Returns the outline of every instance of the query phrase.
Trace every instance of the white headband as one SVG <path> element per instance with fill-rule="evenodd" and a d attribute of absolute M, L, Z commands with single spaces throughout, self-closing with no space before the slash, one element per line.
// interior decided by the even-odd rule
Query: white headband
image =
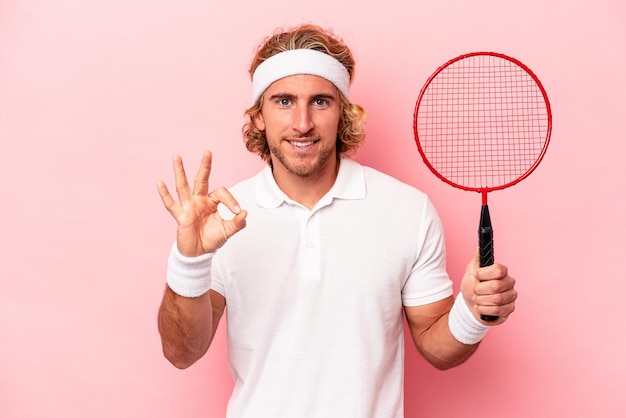
<path fill-rule="evenodd" d="M 302 74 L 316 75 L 332 82 L 347 99 L 349 90 L 350 78 L 349 73 L 345 66 L 328 54 L 320 51 L 309 49 L 296 49 L 282 52 L 272 56 L 261 63 L 255 71 L 252 78 L 253 90 L 253 104 L 257 101 L 266 89 L 274 82 L 282 78 L 293 75 Z"/>

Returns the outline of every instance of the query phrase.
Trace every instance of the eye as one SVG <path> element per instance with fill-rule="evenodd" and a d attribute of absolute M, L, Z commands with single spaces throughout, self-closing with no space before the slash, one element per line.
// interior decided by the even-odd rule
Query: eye
<path fill-rule="evenodd" d="M 282 98 L 277 102 L 282 106 L 288 106 L 290 104 L 290 100 L 287 98 Z"/>
<path fill-rule="evenodd" d="M 328 103 L 326 99 L 322 98 L 316 98 L 314 102 L 316 106 L 323 106 L 327 104 Z"/>

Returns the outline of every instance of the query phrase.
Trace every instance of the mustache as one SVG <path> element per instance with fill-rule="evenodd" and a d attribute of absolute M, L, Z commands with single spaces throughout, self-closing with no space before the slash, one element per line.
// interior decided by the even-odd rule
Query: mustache
<path fill-rule="evenodd" d="M 298 140 L 315 141 L 320 139 L 318 135 L 313 131 L 309 131 L 309 132 L 289 136 L 284 138 L 286 140 Z"/>

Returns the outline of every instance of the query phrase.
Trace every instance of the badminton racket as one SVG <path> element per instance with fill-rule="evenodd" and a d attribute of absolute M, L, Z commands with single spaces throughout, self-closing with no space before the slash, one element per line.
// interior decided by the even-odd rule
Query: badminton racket
<path fill-rule="evenodd" d="M 537 77 L 528 67 L 516 59 L 495 52 L 477 52 L 462 55 L 447 62 L 436 70 L 425 83 L 417 99 L 414 116 L 414 133 L 419 152 L 428 168 L 441 180 L 459 189 L 477 192 L 483 195 L 478 233 L 480 267 L 494 264 L 493 231 L 487 200 L 487 193 L 515 185 L 533 172 L 544 156 L 550 139 L 552 124 L 551 110 L 546 91 Z M 497 316 L 481 315 L 481 319 L 488 321 L 498 320 Z"/>

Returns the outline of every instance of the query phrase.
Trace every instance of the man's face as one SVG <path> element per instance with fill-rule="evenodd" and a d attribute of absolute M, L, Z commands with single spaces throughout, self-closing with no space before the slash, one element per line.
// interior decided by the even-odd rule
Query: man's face
<path fill-rule="evenodd" d="M 255 126 L 265 132 L 275 174 L 282 173 L 304 177 L 312 177 L 322 174 L 328 170 L 336 170 L 337 159 L 336 150 L 336 140 L 340 116 L 340 105 L 337 88 L 330 82 L 323 78 L 312 75 L 293 75 L 278 80 L 271 84 L 264 93 L 261 112 L 254 119 Z"/>

